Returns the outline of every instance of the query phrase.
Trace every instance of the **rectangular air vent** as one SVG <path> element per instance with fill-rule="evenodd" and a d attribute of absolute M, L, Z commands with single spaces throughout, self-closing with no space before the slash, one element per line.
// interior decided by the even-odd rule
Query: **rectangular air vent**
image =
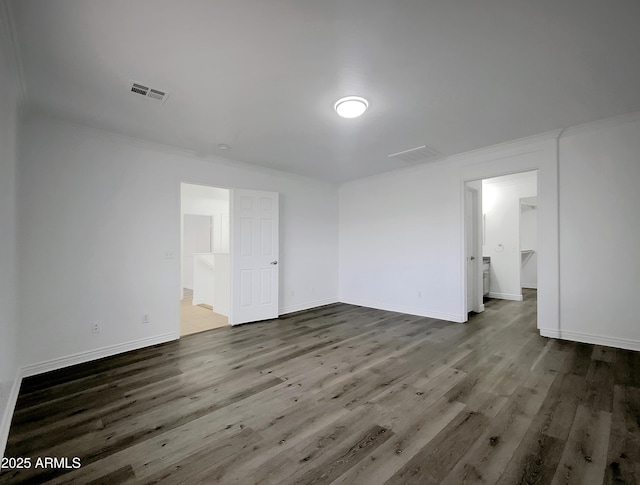
<path fill-rule="evenodd" d="M 137 82 L 132 81 L 130 84 L 130 90 L 132 93 L 164 102 L 168 96 L 168 92 L 149 87 Z"/>
<path fill-rule="evenodd" d="M 432 161 L 442 157 L 442 155 L 436 150 L 425 145 L 423 145 L 418 147 L 402 151 L 388 155 L 388 158 L 392 158 L 406 162 L 415 164 L 427 161 Z"/>

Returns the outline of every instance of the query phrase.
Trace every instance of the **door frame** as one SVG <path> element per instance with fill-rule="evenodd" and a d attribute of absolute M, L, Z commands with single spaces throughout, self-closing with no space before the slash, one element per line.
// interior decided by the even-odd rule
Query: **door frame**
<path fill-rule="evenodd" d="M 465 190 L 467 183 L 508 175 L 534 171 L 538 171 L 537 184 L 537 195 L 540 208 L 538 214 L 538 240 L 543 241 L 541 234 L 547 238 L 546 244 L 539 243 L 539 250 L 537 263 L 538 273 L 537 326 L 543 336 L 560 336 L 560 318 L 559 227 L 558 222 L 559 206 L 557 152 L 558 139 L 554 139 L 554 151 L 548 149 L 525 151 L 506 157 L 485 161 L 489 165 L 478 164 L 469 168 L 466 174 L 462 172 L 460 180 L 460 194 L 461 246 L 460 255 L 462 279 L 460 283 L 462 306 L 466 308 L 467 288 L 466 250 Z M 523 162 L 509 169 L 504 164 L 507 159 L 511 162 L 520 157 Z M 553 159 L 553 171 L 548 163 L 542 162 L 545 158 Z M 467 314 L 463 314 L 464 322 L 468 321 Z M 552 266 L 555 266 L 555 274 L 550 272 Z M 547 275 L 542 275 L 542 271 L 549 271 Z"/>
<path fill-rule="evenodd" d="M 229 215 L 231 219 L 231 188 L 220 185 L 212 185 L 208 183 L 179 180 L 177 184 L 177 213 L 179 233 L 178 238 L 178 250 L 174 255 L 175 259 L 178 259 L 177 281 L 179 282 L 178 297 L 178 308 L 175 326 L 175 332 L 178 339 L 182 338 L 180 328 L 181 319 L 179 306 L 184 297 L 184 291 L 182 283 L 182 267 L 183 263 L 182 259 L 184 231 L 184 220 L 182 210 L 182 185 L 186 184 L 225 190 L 229 191 Z M 229 286 L 230 298 L 232 297 L 231 292 L 232 292 L 231 281 L 229 281 Z M 231 245 L 229 245 L 229 253 L 231 258 Z M 213 248 L 213 239 L 211 243 Z"/>

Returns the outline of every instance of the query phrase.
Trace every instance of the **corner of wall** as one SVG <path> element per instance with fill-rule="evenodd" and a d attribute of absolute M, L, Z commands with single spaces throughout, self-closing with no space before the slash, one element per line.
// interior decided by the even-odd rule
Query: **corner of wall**
<path fill-rule="evenodd" d="M 0 389 L 0 397 L 3 397 L 0 407 L 3 411 L 0 420 L 0 458 L 4 457 L 11 424 L 22 381 L 22 374 L 20 370 L 18 370 L 13 381 L 6 382 L 2 385 L 3 389 Z M 4 397 L 6 394 L 6 400 Z"/>
<path fill-rule="evenodd" d="M 17 284 L 18 280 L 17 254 L 19 247 L 17 237 L 17 183 L 19 120 L 26 90 L 23 82 L 22 69 L 10 5 L 7 0 L 0 0 L 0 75 L 2 94 L 0 101 L 0 265 L 3 269 L 0 273 L 0 453 L 3 456 L 21 381 L 19 366 L 19 353 L 16 349 L 19 343 L 18 328 Z"/>

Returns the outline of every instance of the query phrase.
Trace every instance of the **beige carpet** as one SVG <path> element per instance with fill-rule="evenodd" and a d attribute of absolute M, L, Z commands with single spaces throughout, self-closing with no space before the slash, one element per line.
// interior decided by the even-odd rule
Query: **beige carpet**
<path fill-rule="evenodd" d="M 184 298 L 181 302 L 181 318 L 180 320 L 181 336 L 188 335 L 228 325 L 228 318 L 202 306 L 192 305 L 192 290 L 184 289 Z"/>

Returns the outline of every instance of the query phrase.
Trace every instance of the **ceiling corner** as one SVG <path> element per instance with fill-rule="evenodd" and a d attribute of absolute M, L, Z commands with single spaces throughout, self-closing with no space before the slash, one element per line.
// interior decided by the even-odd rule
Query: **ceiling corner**
<path fill-rule="evenodd" d="M 15 65 L 21 98 L 21 101 L 26 102 L 28 98 L 28 93 L 25 78 L 21 53 L 11 5 L 10 0 L 0 0 L 0 12 L 2 27 L 6 30 L 9 41 L 8 52 L 11 56 Z"/>

